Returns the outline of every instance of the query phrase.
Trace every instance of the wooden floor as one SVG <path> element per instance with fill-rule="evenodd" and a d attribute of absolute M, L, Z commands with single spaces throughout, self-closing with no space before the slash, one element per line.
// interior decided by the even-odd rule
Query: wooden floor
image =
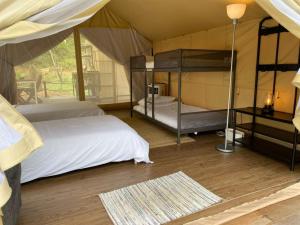
<path fill-rule="evenodd" d="M 150 148 L 154 148 L 166 146 L 173 145 L 177 143 L 177 135 L 172 132 L 168 131 L 168 130 L 156 125 L 153 123 L 147 120 L 141 116 L 135 113 L 133 117 L 131 118 L 128 110 L 117 110 L 113 111 L 107 111 L 106 113 L 117 117 L 128 124 L 130 126 L 136 130 L 144 139 L 150 143 Z M 186 143 L 195 141 L 194 140 L 194 139 L 186 135 L 185 135 L 181 137 L 181 143 Z"/>
<path fill-rule="evenodd" d="M 224 154 L 215 150 L 215 145 L 222 140 L 215 135 L 205 135 L 198 138 L 196 142 L 183 144 L 179 147 L 175 145 L 151 150 L 150 157 L 156 163 L 134 165 L 133 162 L 129 162 L 110 164 L 55 177 L 32 182 L 22 186 L 22 195 L 23 203 L 20 221 L 19 225 L 109 225 L 111 222 L 98 198 L 97 194 L 165 175 L 178 171 L 182 171 L 203 185 L 211 191 L 224 198 L 225 202 L 202 212 L 174 221 L 170 224 L 180 224 L 208 215 L 212 214 L 236 205 L 271 193 L 281 188 L 298 181 L 300 173 L 300 165 L 297 166 L 295 172 L 290 172 L 287 165 L 273 160 L 241 148 L 237 148 L 236 152 L 232 154 Z"/>
<path fill-rule="evenodd" d="M 250 224 L 257 225 L 300 225 L 300 196 L 284 201 L 278 203 L 264 208 L 232 221 L 223 225 L 242 225 L 240 224 L 246 225 Z"/>

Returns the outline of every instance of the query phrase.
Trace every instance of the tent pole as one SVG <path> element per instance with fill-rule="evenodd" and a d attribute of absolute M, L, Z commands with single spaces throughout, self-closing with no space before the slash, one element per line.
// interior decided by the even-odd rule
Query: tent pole
<path fill-rule="evenodd" d="M 75 27 L 73 31 L 74 37 L 75 53 L 76 57 L 77 75 L 78 88 L 79 98 L 80 101 L 85 101 L 85 97 L 84 82 L 83 72 L 82 63 L 81 46 L 80 39 L 80 35 L 78 27 Z"/>

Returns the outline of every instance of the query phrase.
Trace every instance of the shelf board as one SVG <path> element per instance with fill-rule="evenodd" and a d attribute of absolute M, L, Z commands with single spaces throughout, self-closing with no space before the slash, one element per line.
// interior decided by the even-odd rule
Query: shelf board
<path fill-rule="evenodd" d="M 299 69 L 299 65 L 297 64 L 276 64 L 278 65 L 272 64 L 261 64 L 257 65 L 257 67 L 258 70 L 263 72 L 268 71 L 279 71 L 283 72 L 292 71 L 297 71 Z"/>
<path fill-rule="evenodd" d="M 271 120 L 286 123 L 292 124 L 292 119 L 293 121 L 294 115 L 291 113 L 287 113 L 278 111 L 274 111 L 273 115 L 270 115 L 262 113 L 262 108 L 256 107 L 255 109 L 252 107 L 247 107 L 243 108 L 239 108 L 235 109 L 236 111 L 237 112 L 246 114 L 251 115 L 255 115 L 255 116 Z"/>
<path fill-rule="evenodd" d="M 230 71 L 230 65 L 228 66 L 205 66 L 199 67 L 193 66 L 195 67 L 187 67 L 189 66 L 183 67 L 154 67 L 153 71 L 156 72 L 192 72 L 213 72 L 226 71 Z"/>
<path fill-rule="evenodd" d="M 268 156 L 274 159 L 288 163 L 290 163 L 291 159 L 291 157 L 292 149 L 272 142 L 264 140 L 260 138 L 256 137 L 253 138 L 253 142 L 251 144 L 251 137 L 247 137 L 242 139 L 238 139 L 237 142 L 241 143 L 246 147 L 249 149 L 261 154 Z M 300 152 L 296 150 L 296 155 L 295 162 L 300 162 Z"/>
<path fill-rule="evenodd" d="M 264 27 L 260 30 L 260 34 L 265 36 L 268 35 L 279 33 L 284 32 L 288 32 L 288 30 L 283 27 L 279 25 L 278 26 L 268 27 Z"/>
<path fill-rule="evenodd" d="M 256 123 L 255 125 L 254 132 L 257 133 L 270 137 L 275 139 L 284 141 L 289 143 L 293 143 L 294 141 L 294 133 L 292 132 L 280 129 L 265 125 Z M 237 124 L 236 127 L 245 130 L 252 131 L 253 128 L 252 123 L 245 123 L 243 124 Z M 298 143 L 300 143 L 300 135 L 298 135 Z"/>

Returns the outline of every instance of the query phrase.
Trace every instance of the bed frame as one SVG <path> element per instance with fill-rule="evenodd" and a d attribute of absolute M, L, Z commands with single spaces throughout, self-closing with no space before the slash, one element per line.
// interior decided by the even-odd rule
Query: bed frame
<path fill-rule="evenodd" d="M 182 113 L 181 110 L 182 84 L 182 73 L 189 72 L 207 72 L 230 71 L 231 63 L 231 51 L 225 50 L 215 50 L 193 49 L 179 49 L 171 51 L 163 52 L 155 54 L 154 59 L 154 68 L 150 69 L 146 68 L 146 56 L 135 56 L 130 58 L 130 88 L 131 118 L 133 115 L 133 73 L 139 72 L 140 74 L 144 74 L 144 86 L 145 104 L 144 112 L 146 113 L 135 112 L 143 116 L 147 119 L 168 129 L 176 133 L 177 133 L 177 144 L 180 144 L 180 138 L 181 134 L 200 132 L 214 131 L 224 129 L 225 126 L 216 125 L 201 127 L 197 127 L 189 129 L 181 129 L 182 118 L 191 116 L 193 114 L 198 114 L 200 117 L 204 115 L 220 113 L 226 113 L 226 109 L 187 113 Z M 147 104 L 148 90 L 147 92 L 148 85 L 147 74 L 151 73 L 152 90 L 154 90 L 155 80 L 155 74 L 158 72 L 168 72 L 168 95 L 170 95 L 171 83 L 171 76 L 178 73 L 178 95 L 177 128 L 172 127 L 161 122 L 155 119 L 155 103 L 154 92 L 152 91 L 152 115 L 149 118 L 147 111 Z M 235 86 L 236 56 L 236 52 L 234 52 L 233 79 L 233 83 L 231 92 L 234 93 Z M 231 102 L 231 109 L 234 105 L 234 96 L 232 93 Z"/>

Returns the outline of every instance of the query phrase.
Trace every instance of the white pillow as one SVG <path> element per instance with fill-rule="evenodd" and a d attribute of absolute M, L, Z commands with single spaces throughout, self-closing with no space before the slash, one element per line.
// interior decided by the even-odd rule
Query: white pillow
<path fill-rule="evenodd" d="M 176 97 L 170 96 L 158 96 L 156 97 L 155 98 L 154 103 L 157 104 L 166 104 L 171 103 L 175 101 Z M 145 101 L 144 98 L 138 101 L 139 106 L 140 105 L 144 106 Z M 148 103 L 152 103 L 152 97 L 148 97 Z"/>

